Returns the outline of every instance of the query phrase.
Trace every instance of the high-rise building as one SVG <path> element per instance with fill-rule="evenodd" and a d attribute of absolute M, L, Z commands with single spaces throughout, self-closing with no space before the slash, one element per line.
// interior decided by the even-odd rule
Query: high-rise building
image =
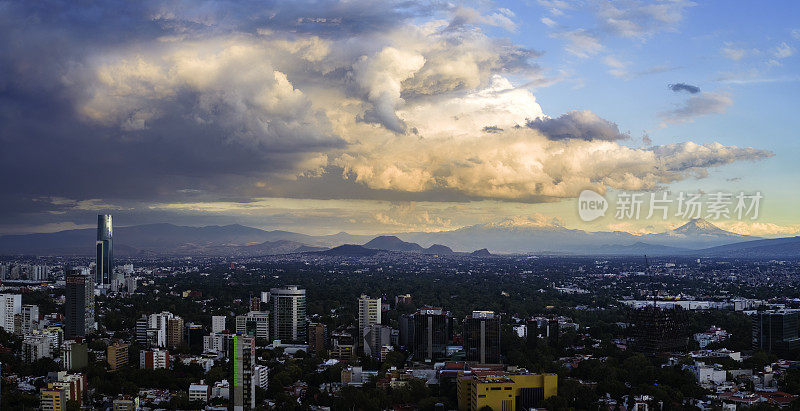
<path fill-rule="evenodd" d="M 302 343 L 306 342 L 307 325 L 306 320 L 306 294 L 304 290 L 295 285 L 290 285 L 284 288 L 274 288 L 270 290 L 270 300 L 272 304 L 272 331 L 270 337 L 274 340 L 280 340 L 284 342 Z"/>
<path fill-rule="evenodd" d="M 112 279 L 111 277 L 113 270 L 113 244 L 112 239 L 113 235 L 112 216 L 109 214 L 105 215 L 98 215 L 97 237 L 96 244 L 96 283 L 99 285 L 110 285 Z"/>
<path fill-rule="evenodd" d="M 22 357 L 25 362 L 32 363 L 43 358 L 52 358 L 52 348 L 51 339 L 48 334 L 41 332 L 36 332 L 25 336 L 22 343 Z"/>
<path fill-rule="evenodd" d="M 356 330 L 351 328 L 344 330 L 336 330 L 331 333 L 331 340 L 330 357 L 336 359 L 344 361 L 350 361 L 356 357 L 355 346 L 355 339 L 354 335 L 357 335 Z"/>
<path fill-rule="evenodd" d="M 182 318 L 177 316 L 175 316 L 167 320 L 167 332 L 166 337 L 167 341 L 167 346 L 171 348 L 176 348 L 180 346 L 183 342 L 184 330 L 184 322 Z"/>
<path fill-rule="evenodd" d="M 108 346 L 107 349 L 107 362 L 111 371 L 115 371 L 127 365 L 129 360 L 128 350 L 129 346 L 128 344 L 120 343 L 115 343 Z"/>
<path fill-rule="evenodd" d="M 785 309 L 781 310 L 774 310 L 760 311 L 756 314 L 752 316 L 752 338 L 754 350 L 760 350 L 775 354 L 782 357 L 786 357 L 791 353 L 800 349 L 800 333 L 797 331 L 800 326 L 800 310 L 794 309 Z"/>
<path fill-rule="evenodd" d="M 86 343 L 82 343 L 72 340 L 68 340 L 64 342 L 64 348 L 62 351 L 62 362 L 66 370 L 74 370 L 83 368 L 88 365 L 88 351 Z"/>
<path fill-rule="evenodd" d="M 630 311 L 630 322 L 635 341 L 634 348 L 638 351 L 653 354 L 667 352 L 684 351 L 688 348 L 689 335 L 687 329 L 687 313 L 679 307 L 671 309 L 664 309 L 652 306 Z"/>
<path fill-rule="evenodd" d="M 254 368 L 253 377 L 254 381 L 254 385 L 261 388 L 265 390 L 268 388 L 269 368 L 264 365 L 256 365 Z"/>
<path fill-rule="evenodd" d="M 375 324 L 381 324 L 381 298 L 371 298 L 368 296 L 362 294 L 358 300 L 358 315 L 359 335 L 360 341 L 363 340 L 368 328 Z"/>
<path fill-rule="evenodd" d="M 251 410 L 255 408 L 255 382 L 253 375 L 255 364 L 255 341 L 254 337 L 239 335 L 235 335 L 231 340 L 229 357 L 231 360 L 229 364 L 231 376 L 230 401 L 231 406 L 234 411 L 245 410 Z"/>
<path fill-rule="evenodd" d="M 252 336 L 260 339 L 269 340 L 269 322 L 270 316 L 270 312 L 252 311 L 244 315 L 240 315 L 236 317 L 236 332 L 246 335 Z"/>
<path fill-rule="evenodd" d="M 137 330 L 137 340 L 143 337 L 146 346 L 167 347 L 172 343 L 176 342 L 176 338 L 182 340 L 182 319 L 178 322 L 172 322 L 172 333 L 170 333 L 170 320 L 180 319 L 169 311 L 164 311 L 160 313 L 150 314 L 147 318 L 147 328 L 143 335 Z M 180 332 L 177 327 L 179 324 L 181 327 Z M 137 328 L 140 324 L 137 320 Z M 172 339 L 168 339 L 171 335 Z"/>
<path fill-rule="evenodd" d="M 414 325 L 413 314 L 401 314 L 399 318 L 399 345 L 403 347 L 410 348 L 413 346 L 414 340 Z"/>
<path fill-rule="evenodd" d="M 47 388 L 40 388 L 40 409 L 44 411 L 62 411 L 66 410 L 66 406 L 68 394 L 66 387 L 60 386 L 54 386 L 53 383 L 49 383 Z"/>
<path fill-rule="evenodd" d="M 219 333 L 225 330 L 226 328 L 226 316 L 212 316 L 212 333 Z"/>
<path fill-rule="evenodd" d="M 452 334 L 453 330 L 451 313 L 440 308 L 424 307 L 418 310 L 414 315 L 413 319 L 414 323 L 414 333 L 413 352 L 415 357 L 421 360 L 428 361 L 432 361 L 446 357 L 446 346 L 452 339 Z"/>
<path fill-rule="evenodd" d="M 65 279 L 66 286 L 65 291 L 66 302 L 65 307 L 65 338 L 70 339 L 77 337 L 83 337 L 92 332 L 94 325 L 95 314 L 94 299 L 94 289 L 91 276 L 86 276 L 75 270 L 68 270 Z"/>
<path fill-rule="evenodd" d="M 327 346 L 327 326 L 321 323 L 309 323 L 308 332 L 309 354 L 316 355 L 320 355 L 324 354 Z"/>
<path fill-rule="evenodd" d="M 142 369 L 169 369 L 170 359 L 169 351 L 162 349 L 153 349 L 151 350 L 140 350 L 140 362 L 139 367 Z"/>
<path fill-rule="evenodd" d="M 261 311 L 261 298 L 259 297 L 250 297 L 249 301 L 250 303 L 250 311 Z"/>
<path fill-rule="evenodd" d="M 147 315 L 144 315 L 136 321 L 134 333 L 136 342 L 143 347 L 149 347 L 148 336 L 149 320 Z"/>
<path fill-rule="evenodd" d="M 38 306 L 25 304 L 21 306 L 20 319 L 20 326 L 19 333 L 23 335 L 29 333 L 38 326 L 39 318 L 39 310 Z"/>
<path fill-rule="evenodd" d="M 184 340 L 189 348 L 194 352 L 198 352 L 202 350 L 203 344 L 204 330 L 201 324 L 193 323 L 186 323 L 185 326 L 185 338 Z"/>
<path fill-rule="evenodd" d="M 463 328 L 463 346 L 466 356 L 466 361 L 475 361 L 482 364 L 500 364 L 500 327 L 501 317 L 492 311 L 473 311 L 471 315 L 467 316 L 464 321 Z"/>
<path fill-rule="evenodd" d="M 21 294 L 0 294 L 0 325 L 7 333 L 13 333 L 15 329 L 14 322 L 15 315 L 21 313 L 22 304 L 21 303 Z"/>
<path fill-rule="evenodd" d="M 374 324 L 363 329 L 365 330 L 364 337 L 362 341 L 364 354 L 371 357 L 379 358 L 383 347 L 391 347 L 391 338 L 392 330 L 389 326 L 385 326 L 380 324 Z"/>

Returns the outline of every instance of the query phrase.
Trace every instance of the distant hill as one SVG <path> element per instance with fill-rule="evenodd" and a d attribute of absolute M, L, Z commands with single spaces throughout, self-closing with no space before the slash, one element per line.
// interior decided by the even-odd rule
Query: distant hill
<path fill-rule="evenodd" d="M 640 235 L 618 231 L 589 232 L 562 227 L 557 220 L 530 218 L 475 225 L 449 231 L 404 233 L 374 237 L 344 233 L 316 236 L 280 230 L 271 231 L 238 225 L 191 227 L 164 223 L 114 228 L 114 251 L 117 256 L 136 255 L 171 255 L 252 256 L 319 251 L 347 244 L 362 244 L 365 249 L 444 255 L 450 255 L 484 249 L 502 253 L 524 253 L 570 255 L 685 255 L 689 254 L 708 255 L 762 255 L 790 256 L 796 251 L 791 239 L 763 240 L 776 242 L 757 243 L 761 238 L 741 235 L 723 230 L 704 219 L 691 220 L 676 229 L 661 233 Z M 0 236 L 0 254 L 59 255 L 90 255 L 94 254 L 95 228 L 38 234 Z M 741 243 L 743 248 L 733 247 Z"/>
<path fill-rule="evenodd" d="M 407 252 L 430 254 L 445 255 L 454 254 L 454 251 L 449 247 L 439 244 L 434 244 L 427 248 L 425 248 L 416 243 L 408 242 L 402 240 L 396 236 L 379 236 L 364 244 L 365 248 L 381 250 Z"/>
<path fill-rule="evenodd" d="M 316 252 L 319 254 L 329 256 L 354 256 L 358 257 L 365 256 L 372 256 L 382 251 L 380 250 L 367 248 L 361 245 L 345 244 L 328 250 Z"/>
<path fill-rule="evenodd" d="M 485 248 L 479 250 L 473 251 L 470 255 L 474 257 L 488 257 L 493 255 Z"/>
<path fill-rule="evenodd" d="M 708 256 L 741 257 L 742 258 L 800 258 L 800 236 L 774 239 L 765 239 L 742 242 L 703 249 L 688 253 L 693 254 Z"/>
<path fill-rule="evenodd" d="M 456 253 L 450 248 L 444 245 L 438 244 L 434 244 L 424 250 L 426 254 L 447 255 L 451 255 Z"/>
<path fill-rule="evenodd" d="M 597 247 L 593 249 L 591 255 L 649 255 L 653 256 L 660 255 L 680 255 L 692 250 L 684 248 L 650 244 L 642 242 L 637 242 L 629 245 L 606 245 Z"/>
<path fill-rule="evenodd" d="M 386 250 L 408 252 L 418 252 L 420 253 L 426 250 L 418 244 L 409 242 L 406 242 L 395 236 L 378 236 L 363 245 L 365 248 L 382 250 Z"/>

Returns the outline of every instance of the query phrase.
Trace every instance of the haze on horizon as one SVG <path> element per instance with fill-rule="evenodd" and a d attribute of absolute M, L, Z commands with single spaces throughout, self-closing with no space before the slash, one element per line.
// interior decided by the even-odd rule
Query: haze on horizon
<path fill-rule="evenodd" d="M 758 220 L 714 220 L 718 227 L 741 234 L 774 237 L 800 234 L 798 179 L 798 60 L 800 4 L 786 0 L 765 6 L 755 2 L 628 1 L 623 3 L 597 0 L 578 2 L 541 0 L 537 2 L 378 2 L 346 1 L 253 3 L 216 1 L 193 3 L 157 1 L 76 5 L 71 2 L 10 2 L 1 6 L 0 25 L 0 235 L 93 227 L 98 213 L 112 213 L 118 226 L 163 222 L 194 226 L 231 223 L 312 234 L 368 234 L 450 230 L 476 224 L 519 226 L 559 225 L 589 231 L 663 232 L 686 222 L 679 217 L 617 221 L 611 215 L 589 223 L 578 219 L 576 197 L 588 188 L 612 197 L 622 192 L 761 192 L 764 197 Z"/>

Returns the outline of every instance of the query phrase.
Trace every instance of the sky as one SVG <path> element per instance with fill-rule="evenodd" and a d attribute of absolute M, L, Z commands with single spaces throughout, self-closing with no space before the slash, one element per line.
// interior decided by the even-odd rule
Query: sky
<path fill-rule="evenodd" d="M 108 1 L 81 3 L 54 1 L 0 3 L 0 235 L 92 227 L 98 213 L 113 213 L 116 226 L 164 222 L 185 225 L 236 224 L 314 234 L 347 233 L 368 234 L 450 230 L 477 224 L 529 227 L 556 226 L 595 231 L 661 232 L 682 224 L 693 215 L 681 212 L 678 195 L 696 193 L 705 201 L 704 218 L 713 199 L 727 198 L 731 212 L 711 221 L 736 233 L 773 237 L 800 234 L 800 145 L 797 140 L 800 81 L 800 4 L 795 1 L 636 1 L 568 0 L 447 2 L 307 1 Z M 667 216 L 646 218 L 648 202 L 639 218 L 615 216 L 631 193 L 672 199 Z M 593 190 L 608 199 L 608 213 L 592 222 L 580 218 L 578 197 L 583 190 Z M 758 194 L 757 212 L 736 216 L 737 195 L 752 199 Z"/>

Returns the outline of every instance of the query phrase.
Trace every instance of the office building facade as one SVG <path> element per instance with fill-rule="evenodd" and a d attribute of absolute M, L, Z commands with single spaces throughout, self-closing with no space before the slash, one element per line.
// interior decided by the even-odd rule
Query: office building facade
<path fill-rule="evenodd" d="M 452 339 L 453 330 L 451 313 L 440 308 L 428 307 L 423 307 L 416 312 L 413 317 L 414 329 L 414 340 L 412 345 L 415 358 L 429 362 L 446 357 L 446 347 Z"/>
<path fill-rule="evenodd" d="M 763 351 L 774 354 L 784 358 L 800 349 L 800 334 L 797 329 L 800 325 L 800 310 L 788 309 L 774 310 L 760 311 L 752 316 L 752 333 L 753 349 L 757 351 Z"/>
<path fill-rule="evenodd" d="M 225 330 L 226 328 L 226 316 L 212 316 L 212 333 L 219 333 Z"/>
<path fill-rule="evenodd" d="M 111 285 L 113 266 L 113 232 L 112 217 L 109 213 L 108 215 L 98 215 L 98 219 L 96 245 L 96 275 L 95 280 L 98 285 Z"/>
<path fill-rule="evenodd" d="M 15 327 L 15 315 L 20 314 L 22 306 L 21 301 L 21 294 L 0 294 L 0 325 L 7 333 L 14 333 Z"/>
<path fill-rule="evenodd" d="M 91 276 L 86 276 L 75 270 L 69 270 L 65 278 L 66 287 L 65 292 L 66 303 L 65 304 L 65 325 L 64 329 L 66 339 L 72 339 L 78 337 L 84 337 L 92 332 L 95 318 L 94 289 Z"/>
<path fill-rule="evenodd" d="M 500 328 L 501 316 L 491 311 L 473 311 L 472 314 L 466 317 L 463 324 L 463 346 L 467 361 L 473 361 L 482 364 L 500 364 Z"/>
<path fill-rule="evenodd" d="M 299 343 L 305 343 L 307 339 L 306 304 L 306 294 L 304 289 L 301 289 L 297 286 L 291 285 L 284 288 L 275 288 L 271 289 L 269 298 L 272 309 L 272 327 L 271 338 L 274 340 L 280 340 L 284 342 Z"/>
<path fill-rule="evenodd" d="M 381 298 L 373 298 L 362 294 L 358 300 L 358 321 L 360 337 L 363 338 L 367 328 L 375 324 L 381 324 Z"/>
<path fill-rule="evenodd" d="M 255 409 L 255 380 L 253 377 L 255 366 L 255 341 L 254 337 L 239 335 L 233 335 L 229 355 L 230 361 L 229 365 L 231 374 L 230 403 L 231 409 L 235 411 L 251 410 Z"/>

